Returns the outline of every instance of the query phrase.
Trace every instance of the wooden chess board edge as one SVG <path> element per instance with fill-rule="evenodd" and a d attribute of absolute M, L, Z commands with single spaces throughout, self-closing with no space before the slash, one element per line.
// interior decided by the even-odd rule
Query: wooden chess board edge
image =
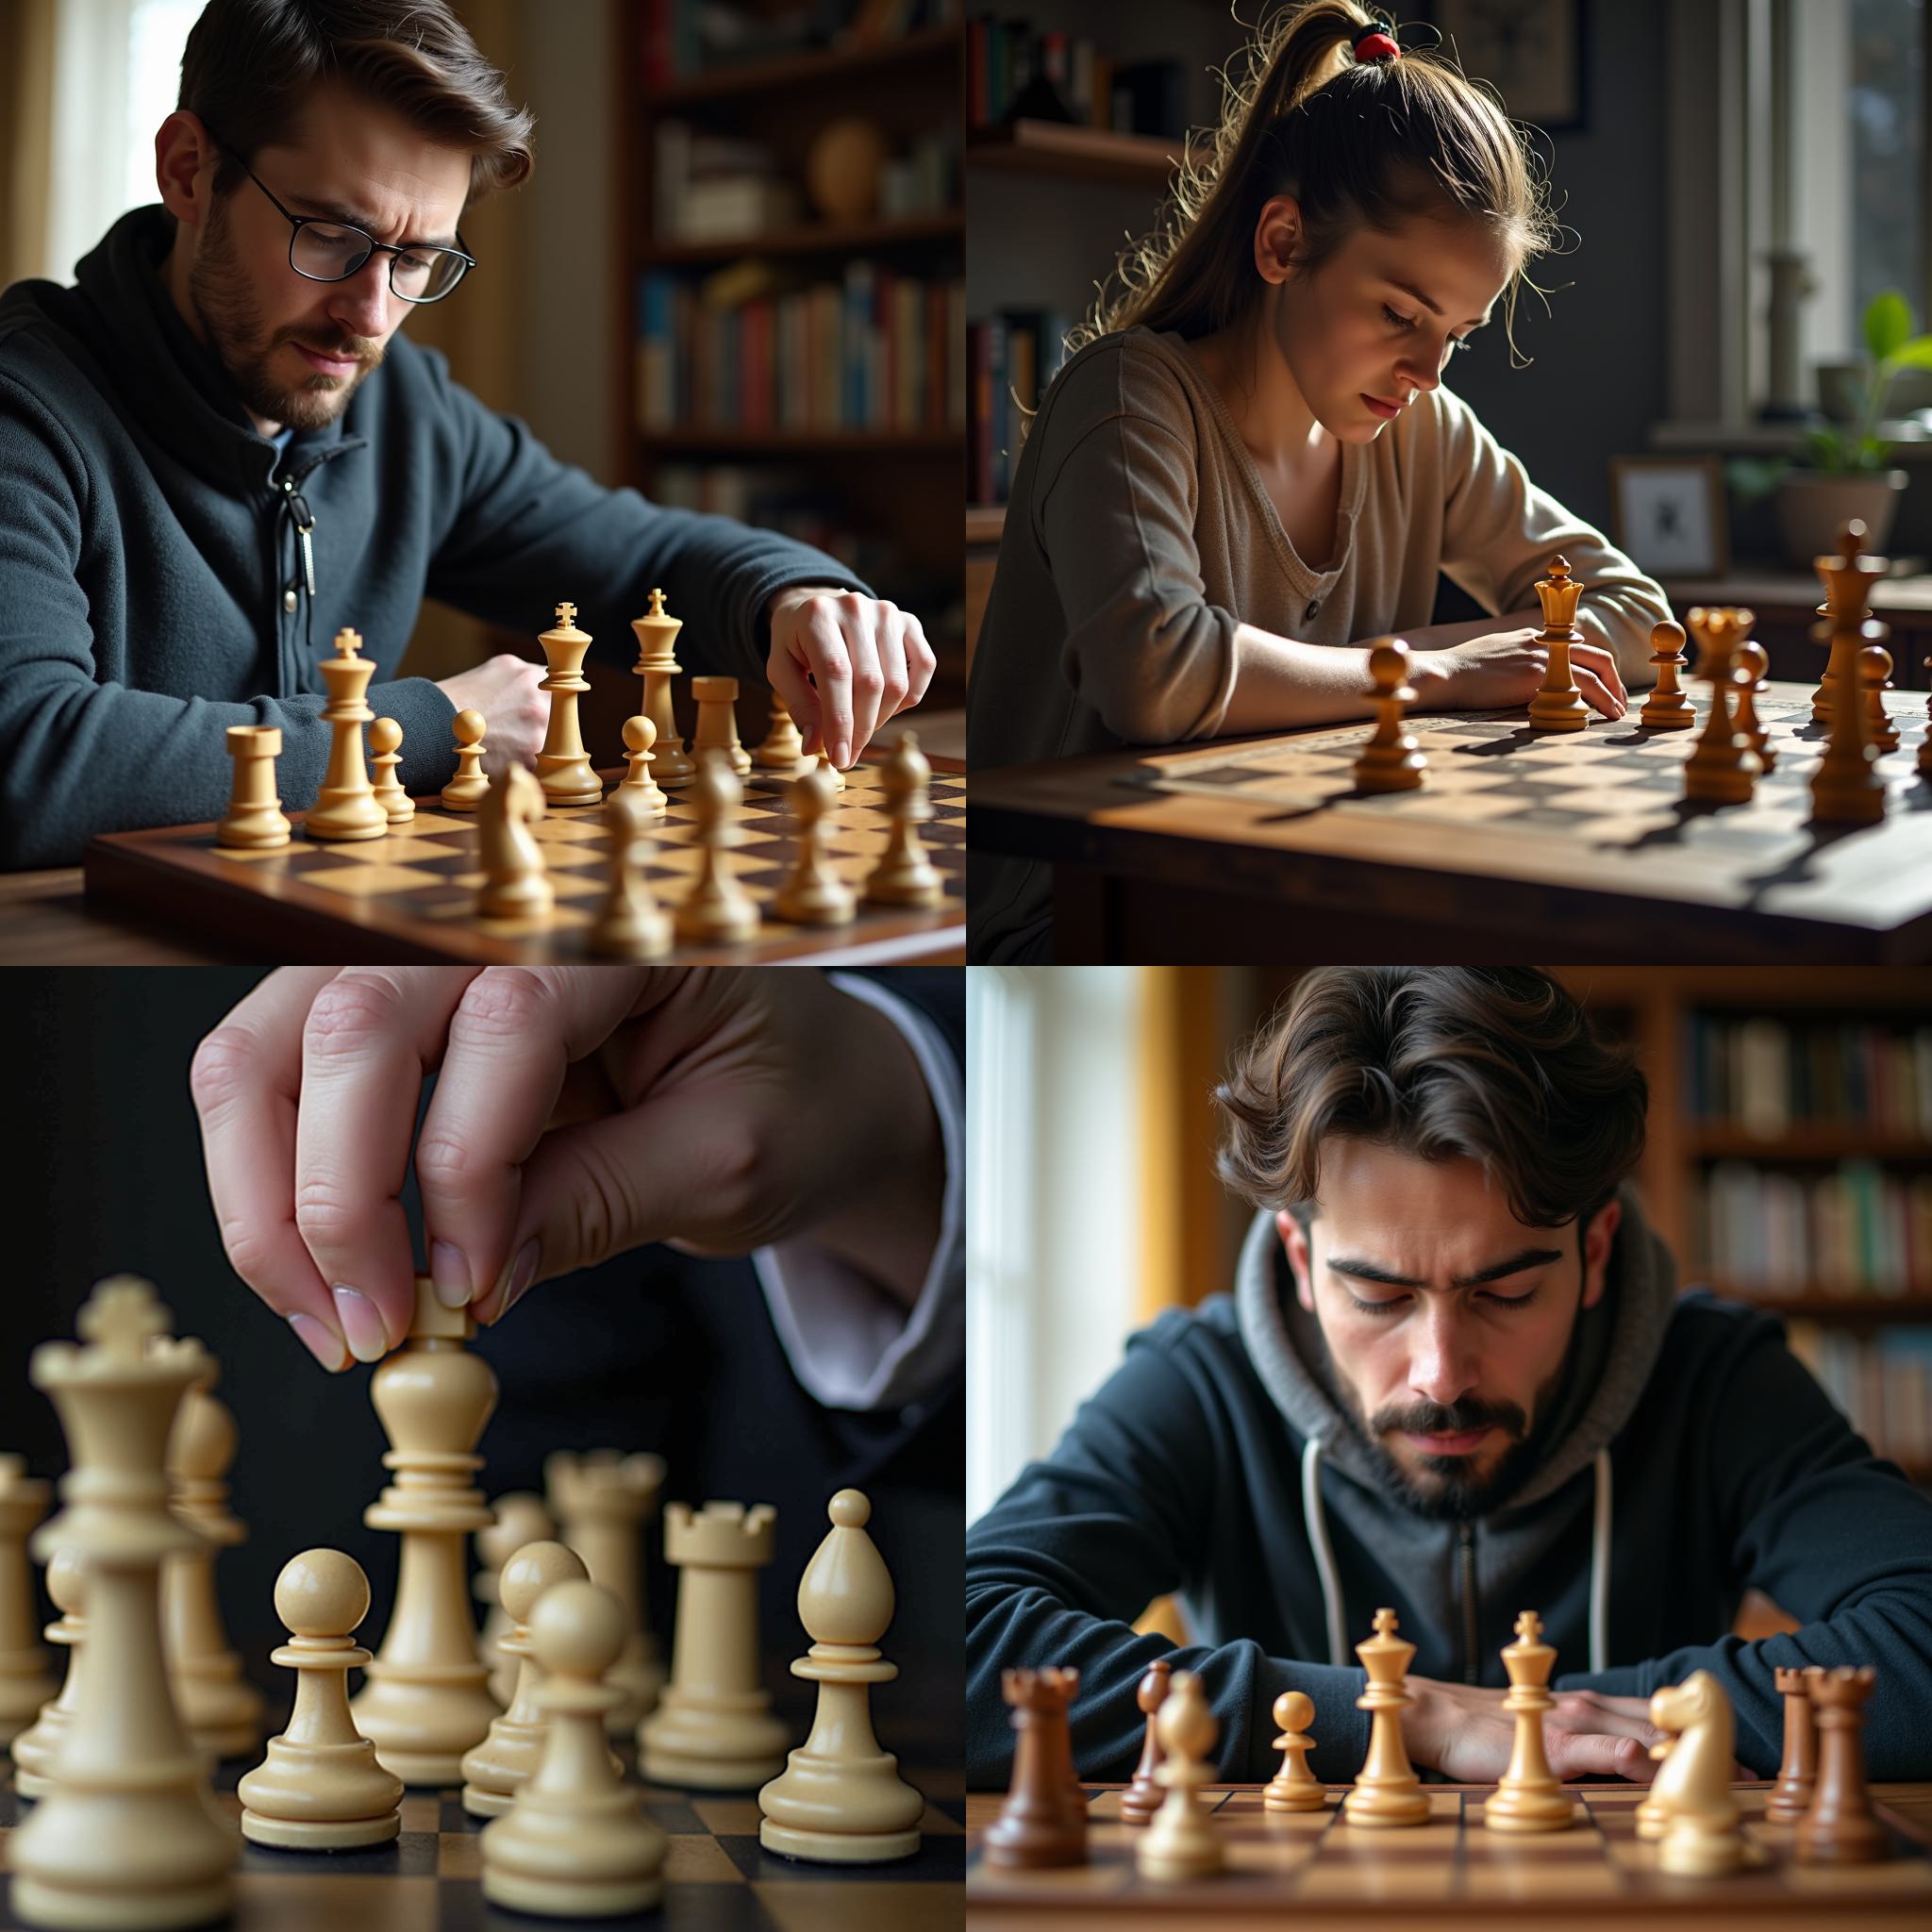
<path fill-rule="evenodd" d="M 524 938 L 493 934 L 474 920 L 453 923 L 448 932 L 418 920 L 403 931 L 382 899 L 328 894 L 295 878 L 233 869 L 219 852 L 184 845 L 183 840 L 213 838 L 214 823 L 96 836 L 82 857 L 85 892 L 130 908 L 176 930 L 191 921 L 205 939 L 233 948 L 243 958 L 334 964 L 528 963 L 556 957 L 545 933 Z M 679 940 L 671 957 L 677 964 L 945 962 L 964 958 L 964 899 L 950 897 L 941 908 L 862 908 L 856 923 L 837 928 L 767 926 L 758 939 L 745 944 L 697 946 Z M 930 758 L 934 773 L 961 775 L 967 767 L 960 758 Z M 193 879 L 193 908 L 183 912 L 183 874 Z M 288 813 L 299 838 L 306 813 Z M 883 763 L 886 754 L 868 750 L 864 763 Z M 273 906 L 272 930 L 261 930 L 267 905 Z M 613 770 L 599 774 L 610 785 L 625 774 Z M 435 800 L 424 799 L 418 807 L 434 810 Z"/>

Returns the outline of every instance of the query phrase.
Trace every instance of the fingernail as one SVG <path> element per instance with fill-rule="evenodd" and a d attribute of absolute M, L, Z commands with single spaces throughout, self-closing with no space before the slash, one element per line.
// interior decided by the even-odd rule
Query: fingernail
<path fill-rule="evenodd" d="M 452 1309 L 464 1307 L 472 1300 L 472 1282 L 466 1258 L 453 1244 L 441 1241 L 432 1241 L 430 1256 L 430 1269 L 434 1290 L 440 1302 Z"/>
<path fill-rule="evenodd" d="M 842 737 L 836 741 L 833 753 L 833 762 L 842 769 L 850 765 L 851 758 L 849 740 Z"/>
<path fill-rule="evenodd" d="M 539 1239 L 534 1237 L 526 1241 L 516 1257 L 510 1274 L 509 1280 L 497 1319 L 501 1319 L 529 1287 L 536 1270 L 539 1252 Z"/>
<path fill-rule="evenodd" d="M 289 1318 L 291 1328 L 325 1370 L 333 1374 L 346 1366 L 348 1356 L 341 1340 L 318 1320 L 307 1314 L 297 1314 Z"/>
<path fill-rule="evenodd" d="M 331 1291 L 348 1347 L 357 1359 L 363 1362 L 377 1362 L 388 1351 L 388 1340 L 380 1313 L 369 1298 L 352 1287 L 337 1284 Z"/>

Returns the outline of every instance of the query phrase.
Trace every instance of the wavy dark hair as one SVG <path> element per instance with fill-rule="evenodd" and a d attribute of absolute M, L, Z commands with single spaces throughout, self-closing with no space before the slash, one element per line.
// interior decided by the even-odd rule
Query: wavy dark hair
<path fill-rule="evenodd" d="M 532 172 L 534 115 L 509 99 L 503 74 L 488 61 L 445 0 L 210 0 L 188 35 L 176 108 L 193 112 L 244 160 L 290 133 L 299 121 L 306 97 L 316 83 L 332 78 L 391 108 L 429 140 L 471 155 L 470 197 L 518 185 Z M 223 155 L 214 178 L 215 192 L 225 195 L 246 179 L 238 161 Z"/>
<path fill-rule="evenodd" d="M 1451 55 L 1424 46 L 1405 47 L 1400 58 L 1356 60 L 1352 42 L 1378 18 L 1350 0 L 1315 0 L 1274 14 L 1224 73 L 1224 108 L 1208 149 L 1185 155 L 1157 228 L 1124 250 L 1087 320 L 1066 338 L 1069 355 L 1093 339 L 1138 325 L 1195 340 L 1244 323 L 1262 292 L 1253 261 L 1253 240 L 1263 205 L 1283 192 L 1295 196 L 1302 215 L 1295 270 L 1312 275 L 1362 225 L 1389 232 L 1414 215 L 1459 214 L 1495 231 L 1515 266 L 1505 300 L 1505 320 L 1513 359 L 1515 298 L 1533 258 L 1555 250 L 1561 230 L 1550 208 L 1545 175 L 1524 129 L 1511 123 L 1494 93 L 1466 75 Z"/>
<path fill-rule="evenodd" d="M 1644 1145 L 1648 1088 L 1632 1048 L 1599 1038 L 1576 999 L 1551 975 L 1528 968 L 1338 967 L 1310 971 L 1297 983 L 1283 1010 L 1251 1038 L 1214 1093 L 1225 1128 L 1217 1164 L 1223 1182 L 1257 1208 L 1291 1211 L 1306 1224 L 1318 1201 L 1322 1147 L 1330 1136 L 1353 1136 L 1432 1161 L 1474 1158 L 1503 1191 L 1517 1221 L 1538 1228 L 1587 1223 L 1634 1166 Z"/>

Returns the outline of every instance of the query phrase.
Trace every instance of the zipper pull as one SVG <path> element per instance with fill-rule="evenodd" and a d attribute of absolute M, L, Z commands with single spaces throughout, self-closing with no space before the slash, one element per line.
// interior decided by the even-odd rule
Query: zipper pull
<path fill-rule="evenodd" d="M 316 524 L 312 511 L 303 496 L 291 492 L 291 501 L 296 523 L 298 541 L 302 554 L 307 590 L 312 604 L 315 594 L 315 580 L 311 536 Z"/>

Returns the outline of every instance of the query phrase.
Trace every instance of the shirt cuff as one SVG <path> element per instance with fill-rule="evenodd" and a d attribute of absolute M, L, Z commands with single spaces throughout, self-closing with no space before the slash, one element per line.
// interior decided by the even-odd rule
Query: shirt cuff
<path fill-rule="evenodd" d="M 799 1383 L 824 1407 L 866 1412 L 901 1407 L 946 1381 L 964 1357 L 963 1072 L 940 1027 L 918 1008 L 874 979 L 833 973 L 829 983 L 884 1014 L 896 1025 L 916 1056 L 941 1125 L 946 1173 L 940 1232 L 922 1287 L 910 1312 L 863 1273 L 805 1238 L 760 1247 L 752 1255 L 777 1334 Z"/>

